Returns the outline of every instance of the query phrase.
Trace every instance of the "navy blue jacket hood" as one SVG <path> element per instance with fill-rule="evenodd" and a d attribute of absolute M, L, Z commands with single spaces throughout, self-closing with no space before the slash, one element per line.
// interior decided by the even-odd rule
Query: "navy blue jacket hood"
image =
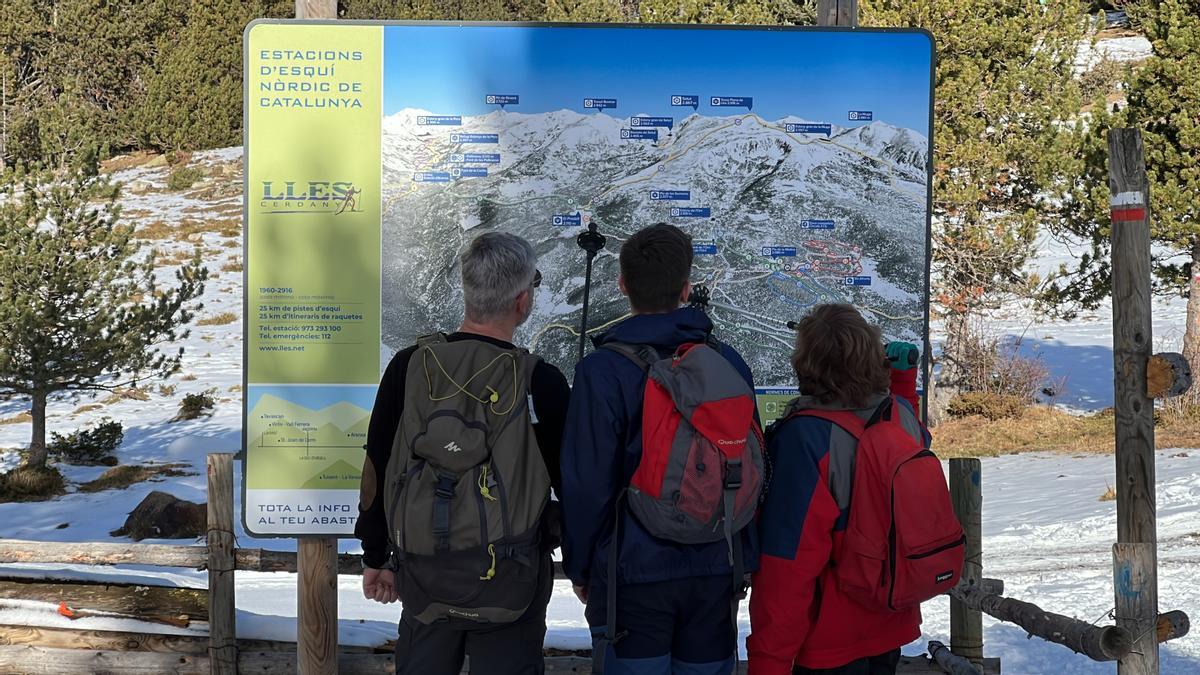
<path fill-rule="evenodd" d="M 606 581 L 608 553 L 619 494 L 628 486 L 641 457 L 642 402 L 645 382 L 644 372 L 629 359 L 611 350 L 597 349 L 577 364 L 562 450 L 564 530 L 563 555 L 564 569 L 575 585 L 602 586 Z M 696 545 L 680 544 L 653 538 L 627 510 L 622 509 L 618 573 L 620 583 L 644 583 L 732 573 L 725 542 Z M 711 320 L 699 309 L 683 308 L 669 313 L 631 316 L 592 341 L 598 346 L 611 342 L 652 346 L 665 358 L 681 344 L 705 342 L 713 328 Z M 754 526 L 743 531 L 743 553 L 747 572 L 757 569 L 757 539 Z M 752 374 L 742 357 L 728 345 L 719 344 L 720 351 L 753 388 Z"/>

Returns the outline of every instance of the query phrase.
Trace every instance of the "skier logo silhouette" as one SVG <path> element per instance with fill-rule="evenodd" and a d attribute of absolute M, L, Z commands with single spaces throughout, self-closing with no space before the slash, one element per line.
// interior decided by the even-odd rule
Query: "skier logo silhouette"
<path fill-rule="evenodd" d="M 336 211 L 334 215 L 339 215 L 348 210 L 351 212 L 359 212 L 356 196 L 361 193 L 361 190 L 352 186 L 345 194 L 339 209 Z"/>

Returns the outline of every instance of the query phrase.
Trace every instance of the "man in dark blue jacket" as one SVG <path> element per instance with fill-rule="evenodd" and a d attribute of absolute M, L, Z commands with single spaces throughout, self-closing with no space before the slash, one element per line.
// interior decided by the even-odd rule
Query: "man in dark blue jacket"
<path fill-rule="evenodd" d="M 698 545 L 680 544 L 652 537 L 625 508 L 618 508 L 620 494 L 627 488 L 642 455 L 642 403 L 646 375 L 633 361 L 614 351 L 598 348 L 577 365 L 562 447 L 564 531 L 563 565 L 586 609 L 593 636 L 603 636 L 607 622 L 607 570 L 615 516 L 620 519 L 617 572 L 616 628 L 621 637 L 604 652 L 604 675 L 725 675 L 733 671 L 737 632 L 729 609 L 735 593 L 729 548 L 724 541 Z M 597 347 L 609 342 L 652 346 L 665 358 L 684 343 L 705 343 L 714 325 L 700 309 L 681 307 L 689 295 L 693 251 L 690 237 L 674 226 L 659 223 L 635 233 L 621 248 L 619 286 L 630 302 L 632 316 L 595 339 Z M 757 569 L 757 547 L 752 526 L 742 531 L 745 570 Z M 725 344 L 719 350 L 753 388 L 751 372 L 742 357 Z"/>

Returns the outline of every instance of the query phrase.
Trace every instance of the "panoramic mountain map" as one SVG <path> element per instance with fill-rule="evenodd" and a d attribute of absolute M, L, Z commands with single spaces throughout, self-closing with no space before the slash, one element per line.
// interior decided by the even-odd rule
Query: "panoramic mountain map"
<path fill-rule="evenodd" d="M 575 238 L 592 222 L 609 242 L 595 260 L 588 328 L 591 335 L 625 318 L 628 309 L 615 284 L 619 246 L 632 232 L 656 222 L 670 222 L 692 235 L 695 255 L 692 283 L 707 285 L 717 336 L 743 352 L 762 387 L 793 384 L 787 360 L 793 333 L 786 325 L 820 302 L 853 303 L 891 338 L 923 344 L 926 323 L 929 61 L 893 58 L 888 52 L 833 55 L 823 45 L 836 34 L 807 32 L 623 30 L 624 48 L 601 59 L 587 45 L 604 31 L 535 29 L 535 38 L 478 27 L 475 41 L 456 44 L 454 56 L 420 57 L 445 51 L 446 27 L 407 28 L 402 41 L 384 33 L 387 61 L 417 65 L 386 70 L 383 133 L 383 344 L 389 354 L 425 333 L 456 328 L 462 310 L 456 258 L 465 240 L 485 230 L 517 233 L 535 244 L 543 277 L 532 316 L 517 339 L 570 374 L 577 356 L 586 259 Z M 893 43 L 909 57 L 923 34 L 871 34 L 872 50 Z M 641 58 L 651 46 L 676 54 L 687 51 L 689 63 Z M 754 43 L 750 64 L 733 69 L 728 54 Z M 462 76 L 460 61 L 475 65 L 473 76 Z"/>

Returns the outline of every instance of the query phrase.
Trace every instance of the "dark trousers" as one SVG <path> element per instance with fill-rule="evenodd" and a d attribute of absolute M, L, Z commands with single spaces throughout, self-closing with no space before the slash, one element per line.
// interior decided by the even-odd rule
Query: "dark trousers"
<path fill-rule="evenodd" d="M 732 576 L 723 575 L 641 584 L 621 584 L 617 593 L 617 631 L 626 633 L 609 651 L 605 659 L 605 675 L 727 675 L 733 672 L 736 637 L 731 614 Z M 607 589 L 597 587 L 590 590 L 586 616 L 594 636 L 603 634 L 607 621 Z"/>
<path fill-rule="evenodd" d="M 874 657 L 860 659 L 839 667 L 830 669 L 810 669 L 797 666 L 793 671 L 793 675 L 895 675 L 901 655 L 900 648 Z"/>
<path fill-rule="evenodd" d="M 475 675 L 542 675 L 544 671 L 543 645 L 546 631 L 546 610 L 553 586 L 553 569 L 550 559 L 547 555 L 543 561 L 538 589 L 533 601 L 524 615 L 513 623 L 478 629 L 451 628 L 443 624 L 422 624 L 406 614 L 402 615 L 396 647 L 396 675 L 460 675 L 465 656 L 470 656 L 470 674 Z"/>

